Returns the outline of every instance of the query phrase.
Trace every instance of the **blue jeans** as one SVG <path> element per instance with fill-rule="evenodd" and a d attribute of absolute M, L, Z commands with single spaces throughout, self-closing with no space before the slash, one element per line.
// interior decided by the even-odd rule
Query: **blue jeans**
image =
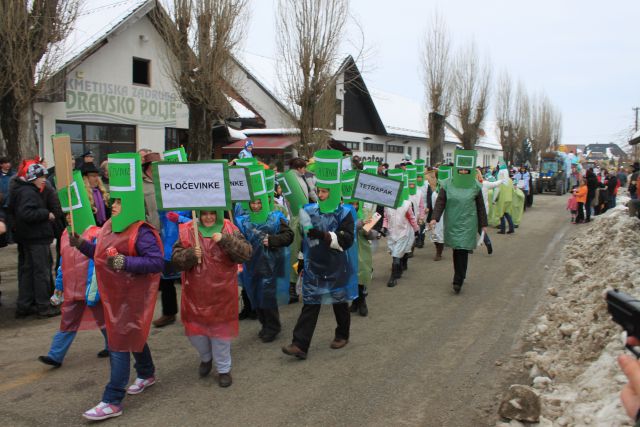
<path fill-rule="evenodd" d="M 129 382 L 130 370 L 130 352 L 118 352 L 110 351 L 110 364 L 111 368 L 110 381 L 105 388 L 103 395 L 102 402 L 119 405 L 125 397 L 126 392 L 125 388 Z M 154 376 L 155 370 L 150 350 L 146 343 L 142 352 L 137 353 L 133 351 L 133 354 L 135 361 L 134 367 L 138 378 L 146 379 Z"/>
<path fill-rule="evenodd" d="M 503 216 L 501 217 L 500 221 L 500 225 L 499 227 L 501 232 L 505 232 L 505 218 L 508 223 L 509 227 L 509 232 L 513 232 L 514 230 L 514 225 L 510 214 L 505 212 Z"/>
<path fill-rule="evenodd" d="M 63 362 L 65 356 L 74 340 L 76 336 L 77 332 L 73 331 L 64 332 L 59 330 L 54 336 L 52 342 L 48 355 L 48 357 L 54 360 L 59 363 Z M 100 329 L 103 335 L 105 340 L 105 350 L 107 347 L 107 338 L 105 329 Z"/>
<path fill-rule="evenodd" d="M 611 195 L 610 197 L 609 195 L 608 208 L 609 209 L 614 208 L 616 205 L 616 197 L 615 195 Z"/>

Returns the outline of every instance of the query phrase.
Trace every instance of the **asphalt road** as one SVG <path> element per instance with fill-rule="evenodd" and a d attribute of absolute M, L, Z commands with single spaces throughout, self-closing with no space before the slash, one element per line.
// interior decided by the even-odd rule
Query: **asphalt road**
<path fill-rule="evenodd" d="M 559 255 L 565 234 L 571 230 L 564 197 L 536 196 L 534 207 L 526 212 L 521 227 L 512 235 L 497 235 L 491 230 L 495 254 L 488 256 L 484 248 L 471 255 L 467 279 L 460 295 L 454 295 L 451 286 L 453 271 L 450 250 L 446 248 L 443 261 L 433 262 L 434 249 L 430 244 L 417 252 L 396 288 L 386 288 L 390 261 L 382 241 L 374 257 L 375 277 L 369 292 L 369 317 L 352 316 L 351 340 L 343 350 L 329 349 L 335 326 L 332 310 L 324 306 L 306 362 L 284 356 L 279 348 L 290 342 L 292 330 L 300 310 L 299 304 L 281 308 L 283 332 L 274 343 L 264 344 L 257 339 L 258 321 L 241 321 L 239 337 L 232 343 L 233 385 L 227 389 L 219 388 L 213 377 L 198 379 L 198 355 L 188 342 L 179 323 L 152 331 L 149 341 L 160 381 L 142 395 L 126 397 L 124 416 L 107 421 L 111 425 L 142 425 L 168 426 L 187 425 L 270 426 L 281 425 L 384 425 L 479 426 L 495 424 L 497 399 L 512 374 L 504 366 L 517 345 L 521 328 L 545 293 L 545 277 Z M 88 425 L 80 414 L 97 403 L 109 376 L 108 361 L 95 358 L 103 342 L 98 331 L 80 332 L 61 369 L 51 369 L 37 362 L 37 355 L 45 355 L 60 318 L 13 320 L 16 293 L 15 246 L 0 250 L 0 266 L 4 306 L 0 307 L 0 426 Z"/>

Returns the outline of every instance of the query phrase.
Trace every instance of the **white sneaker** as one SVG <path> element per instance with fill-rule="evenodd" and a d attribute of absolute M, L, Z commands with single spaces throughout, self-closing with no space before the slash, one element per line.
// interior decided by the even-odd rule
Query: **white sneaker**
<path fill-rule="evenodd" d="M 141 393 L 147 388 L 153 385 L 156 381 L 155 375 L 151 377 L 146 379 L 136 378 L 135 382 L 127 389 L 127 393 L 133 395 Z"/>

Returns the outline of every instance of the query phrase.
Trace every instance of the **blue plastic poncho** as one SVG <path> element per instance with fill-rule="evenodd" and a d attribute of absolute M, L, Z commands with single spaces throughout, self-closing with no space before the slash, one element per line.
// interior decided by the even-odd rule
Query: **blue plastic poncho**
<path fill-rule="evenodd" d="M 348 262 L 352 267 L 348 286 L 351 287 L 355 284 L 355 288 L 357 291 L 358 281 L 359 264 L 358 257 L 358 242 L 359 238 L 356 225 L 358 221 L 358 216 L 357 211 L 352 205 L 347 203 L 343 205 L 350 211 L 352 216 L 354 225 L 354 239 L 353 243 L 347 251 Z"/>
<path fill-rule="evenodd" d="M 289 271 L 288 267 L 289 257 L 289 247 L 269 248 L 263 245 L 264 237 L 269 234 L 274 235 L 280 231 L 280 220 L 288 221 L 281 212 L 270 212 L 265 223 L 259 224 L 252 223 L 248 214 L 236 217 L 236 223 L 239 229 L 247 240 L 252 246 L 253 250 L 251 259 L 244 264 L 243 271 L 239 274 L 242 284 L 251 302 L 252 307 L 263 309 L 274 309 L 281 305 L 287 304 L 289 300 Z"/>
<path fill-rule="evenodd" d="M 178 223 L 174 223 L 167 218 L 168 211 L 158 211 L 161 227 L 159 231 L 163 245 L 164 253 L 164 259 L 167 263 L 171 261 L 173 247 L 179 236 L 178 225 L 184 223 L 191 221 L 191 211 L 175 211 L 179 215 L 179 219 Z M 167 279 L 180 279 L 180 272 L 174 270 L 171 266 L 165 265 L 165 270 L 163 271 L 162 278 Z"/>
<path fill-rule="evenodd" d="M 357 278 L 357 255 L 349 255 L 349 251 L 341 251 L 329 248 L 316 240 L 310 242 L 305 234 L 302 245 L 305 263 L 303 273 L 302 293 L 304 304 L 330 304 L 348 302 L 358 297 Z M 317 203 L 304 205 L 304 209 L 311 219 L 312 226 L 326 232 L 336 232 L 341 222 L 349 215 L 353 215 L 352 210 L 344 206 L 340 206 L 332 213 L 321 214 Z"/>

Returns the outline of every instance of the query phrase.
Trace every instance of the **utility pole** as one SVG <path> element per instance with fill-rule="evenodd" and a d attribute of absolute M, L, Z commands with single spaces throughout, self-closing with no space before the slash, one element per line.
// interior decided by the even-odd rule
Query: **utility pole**
<path fill-rule="evenodd" d="M 640 107 L 635 107 L 631 109 L 635 112 L 635 124 L 634 131 L 637 132 L 638 130 L 638 123 Z"/>

